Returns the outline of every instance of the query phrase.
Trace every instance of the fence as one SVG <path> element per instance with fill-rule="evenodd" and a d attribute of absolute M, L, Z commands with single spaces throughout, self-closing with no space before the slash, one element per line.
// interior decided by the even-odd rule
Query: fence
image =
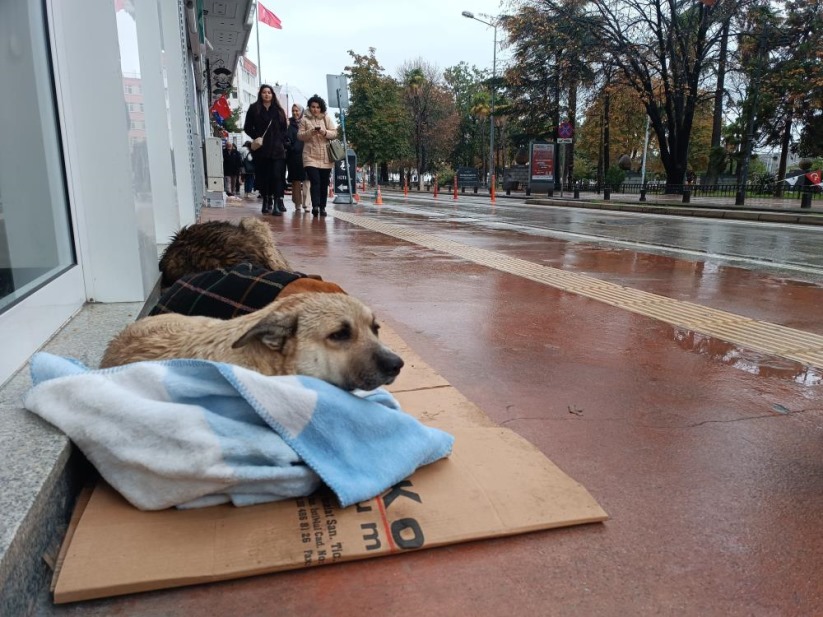
<path fill-rule="evenodd" d="M 694 196 L 708 200 L 715 199 L 724 202 L 737 199 L 741 187 L 734 183 L 714 184 L 682 184 L 668 185 L 664 182 L 649 182 L 645 183 L 631 182 L 614 185 L 600 184 L 593 181 L 581 181 L 574 184 L 564 183 L 561 190 L 565 196 L 570 195 L 578 196 L 588 194 L 602 195 L 603 200 L 616 195 L 639 195 L 639 201 L 645 201 L 648 196 L 666 196 L 668 201 L 681 200 L 688 204 Z M 800 207 L 808 207 L 812 201 L 823 202 L 823 194 L 818 186 L 796 186 L 784 185 L 781 189 L 781 195 L 776 197 L 775 184 L 747 184 L 741 194 L 747 200 L 753 200 L 756 205 L 758 198 L 762 202 L 779 199 L 786 203 L 796 199 Z M 547 191 L 548 196 L 558 196 L 558 189 Z"/>
<path fill-rule="evenodd" d="M 596 194 L 604 198 L 607 188 L 610 195 L 638 195 L 640 202 L 649 196 L 666 196 L 671 200 L 679 199 L 686 203 L 692 198 L 714 198 L 724 201 L 737 198 L 739 189 L 738 185 L 733 183 L 713 184 L 686 184 L 668 185 L 664 182 L 655 181 L 646 183 L 628 182 L 617 185 L 608 185 L 591 181 L 581 181 L 574 184 L 564 183 L 561 189 L 537 192 L 531 191 L 529 195 L 536 196 L 545 195 L 558 197 L 561 191 L 565 197 Z M 819 203 L 823 200 L 823 193 L 818 186 L 793 186 L 786 184 L 782 187 L 782 193 L 779 197 L 775 195 L 775 184 L 756 184 L 752 183 L 745 186 L 744 196 L 746 200 L 768 200 L 781 199 L 786 201 L 797 200 L 799 207 L 802 198 Z M 383 187 L 403 190 L 403 184 L 398 181 L 380 182 Z M 451 190 L 454 185 L 439 183 L 440 190 Z M 419 192 L 417 182 L 408 186 L 409 191 Z M 431 183 L 425 183 L 423 192 L 431 192 L 433 188 Z M 478 187 L 468 188 L 471 193 L 478 193 Z M 511 194 L 512 189 L 506 189 L 506 195 Z M 486 187 L 480 187 L 480 191 L 487 191 Z M 466 192 L 462 186 L 460 192 Z"/>

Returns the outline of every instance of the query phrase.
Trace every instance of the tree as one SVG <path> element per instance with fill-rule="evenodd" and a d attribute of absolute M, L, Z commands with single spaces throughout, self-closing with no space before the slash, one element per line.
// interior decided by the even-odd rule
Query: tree
<path fill-rule="evenodd" d="M 350 89 L 351 103 L 346 118 L 347 137 L 357 152 L 362 162 L 382 166 L 381 180 L 387 181 L 387 163 L 405 156 L 407 146 L 408 118 L 397 81 L 383 73 L 383 69 L 379 64 L 375 55 L 376 50 L 372 47 L 368 51 L 368 55 L 360 55 L 351 50 L 347 51 L 353 60 L 353 64 L 344 68 L 350 79 Z"/>
<path fill-rule="evenodd" d="M 629 157 L 632 171 L 639 171 L 641 167 L 645 133 L 646 116 L 645 107 L 635 89 L 621 82 L 609 84 L 610 98 L 610 118 L 609 161 L 618 161 L 625 155 Z M 590 104 L 586 106 L 577 134 L 576 165 L 580 167 L 577 178 L 594 178 L 602 144 L 603 98 L 598 92 Z M 700 101 L 691 138 L 688 159 L 688 168 L 693 170 L 704 169 L 707 163 L 712 125 L 711 97 L 707 96 Z M 655 136 L 651 134 L 647 162 L 647 172 L 656 174 L 665 172 L 659 157 L 659 147 Z"/>
<path fill-rule="evenodd" d="M 610 118 L 609 161 L 617 161 L 624 155 L 628 155 L 632 162 L 632 169 L 639 169 L 645 137 L 645 110 L 642 102 L 633 88 L 621 83 L 616 83 L 608 86 L 610 90 Z M 597 95 L 586 108 L 577 133 L 577 154 L 582 168 L 591 171 L 597 166 L 602 145 L 603 113 L 603 97 Z M 650 147 L 654 152 L 657 148 L 653 142 Z"/>
<path fill-rule="evenodd" d="M 797 151 L 802 156 L 810 157 L 823 156 L 823 63 L 821 59 L 823 44 L 823 3 L 819 0 L 790 0 L 785 3 L 787 14 L 785 25 L 788 40 L 790 44 L 787 48 L 790 54 L 786 66 L 779 72 L 787 73 L 791 80 L 792 87 L 787 89 L 791 92 L 784 112 L 802 125 Z"/>
<path fill-rule="evenodd" d="M 725 83 L 728 59 L 728 45 L 731 16 L 727 16 L 723 22 L 721 28 L 718 57 L 716 71 L 716 84 L 714 96 L 714 104 L 712 118 L 712 129 L 709 155 L 706 170 L 705 183 L 711 185 L 716 183 L 717 177 L 723 170 L 725 163 L 725 153 L 721 145 L 723 112 L 723 104 L 725 92 Z"/>
<path fill-rule="evenodd" d="M 510 115 L 523 129 L 523 135 L 513 135 L 515 141 L 522 143 L 533 137 L 555 138 L 557 128 L 563 117 L 577 127 L 578 88 L 593 84 L 595 75 L 591 67 L 596 46 L 582 12 L 582 3 L 578 0 L 564 0 L 553 6 L 537 0 L 522 2 L 515 14 L 503 17 L 501 22 L 508 32 L 508 44 L 513 47 L 513 63 L 505 73 L 506 85 L 511 100 Z M 574 144 L 568 148 L 567 169 L 559 174 L 562 178 L 573 176 Z"/>
<path fill-rule="evenodd" d="M 440 83 L 440 78 L 436 67 L 419 58 L 413 61 L 408 61 L 401 66 L 400 78 L 410 123 L 410 142 L 418 175 L 419 190 L 423 188 L 423 173 L 433 171 L 435 161 L 446 158 L 450 144 L 454 142 L 459 124 L 453 98 L 450 94 Z"/>
<path fill-rule="evenodd" d="M 444 72 L 444 81 L 453 98 L 459 121 L 457 132 L 457 139 L 448 157 L 455 167 L 461 165 L 476 167 L 482 162 L 482 146 L 486 142 L 481 123 L 482 118 L 487 117 L 490 99 L 482 84 L 489 74 L 474 66 L 470 67 L 464 61 L 457 65 L 447 68 Z"/>
<path fill-rule="evenodd" d="M 659 155 L 667 176 L 667 191 L 675 192 L 683 181 L 686 170 L 690 139 L 698 102 L 706 93 L 700 88 L 705 66 L 720 35 L 723 17 L 736 6 L 737 1 L 721 2 L 715 7 L 708 7 L 701 2 L 661 0 L 593 0 L 582 5 L 581 14 L 571 18 L 588 28 L 603 56 L 603 63 L 616 67 L 622 74 L 623 81 L 636 90 L 644 105 L 659 146 Z M 564 3 L 548 0 L 546 4 L 559 16 Z"/>

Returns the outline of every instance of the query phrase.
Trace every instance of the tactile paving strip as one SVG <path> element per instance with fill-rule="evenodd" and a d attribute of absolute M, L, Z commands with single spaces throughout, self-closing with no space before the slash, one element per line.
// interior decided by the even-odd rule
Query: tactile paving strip
<path fill-rule="evenodd" d="M 677 326 L 692 330 L 754 350 L 796 361 L 823 370 L 823 336 L 741 316 L 735 314 L 634 289 L 608 282 L 586 275 L 565 271 L 463 244 L 350 213 L 333 211 L 334 217 L 365 228 L 434 250 L 450 254 L 472 262 L 551 286 Z"/>

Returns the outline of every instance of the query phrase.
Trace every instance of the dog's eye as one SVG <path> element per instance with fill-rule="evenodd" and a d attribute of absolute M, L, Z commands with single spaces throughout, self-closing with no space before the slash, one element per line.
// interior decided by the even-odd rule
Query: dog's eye
<path fill-rule="evenodd" d="M 341 341 L 346 341 L 350 339 L 352 335 L 351 327 L 347 324 L 336 331 L 330 334 L 328 337 L 329 340 L 340 342 Z"/>

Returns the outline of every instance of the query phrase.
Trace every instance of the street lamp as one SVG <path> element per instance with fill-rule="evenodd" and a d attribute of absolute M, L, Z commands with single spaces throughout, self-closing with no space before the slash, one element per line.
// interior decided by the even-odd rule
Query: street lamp
<path fill-rule="evenodd" d="M 462 11 L 462 15 L 467 18 L 475 20 L 492 27 L 494 31 L 493 66 L 493 70 L 491 86 L 490 126 L 489 172 L 489 187 L 494 179 L 494 158 L 495 154 L 494 147 L 494 122 L 495 100 L 496 64 L 497 32 L 497 24 L 479 18 L 469 11 Z"/>

